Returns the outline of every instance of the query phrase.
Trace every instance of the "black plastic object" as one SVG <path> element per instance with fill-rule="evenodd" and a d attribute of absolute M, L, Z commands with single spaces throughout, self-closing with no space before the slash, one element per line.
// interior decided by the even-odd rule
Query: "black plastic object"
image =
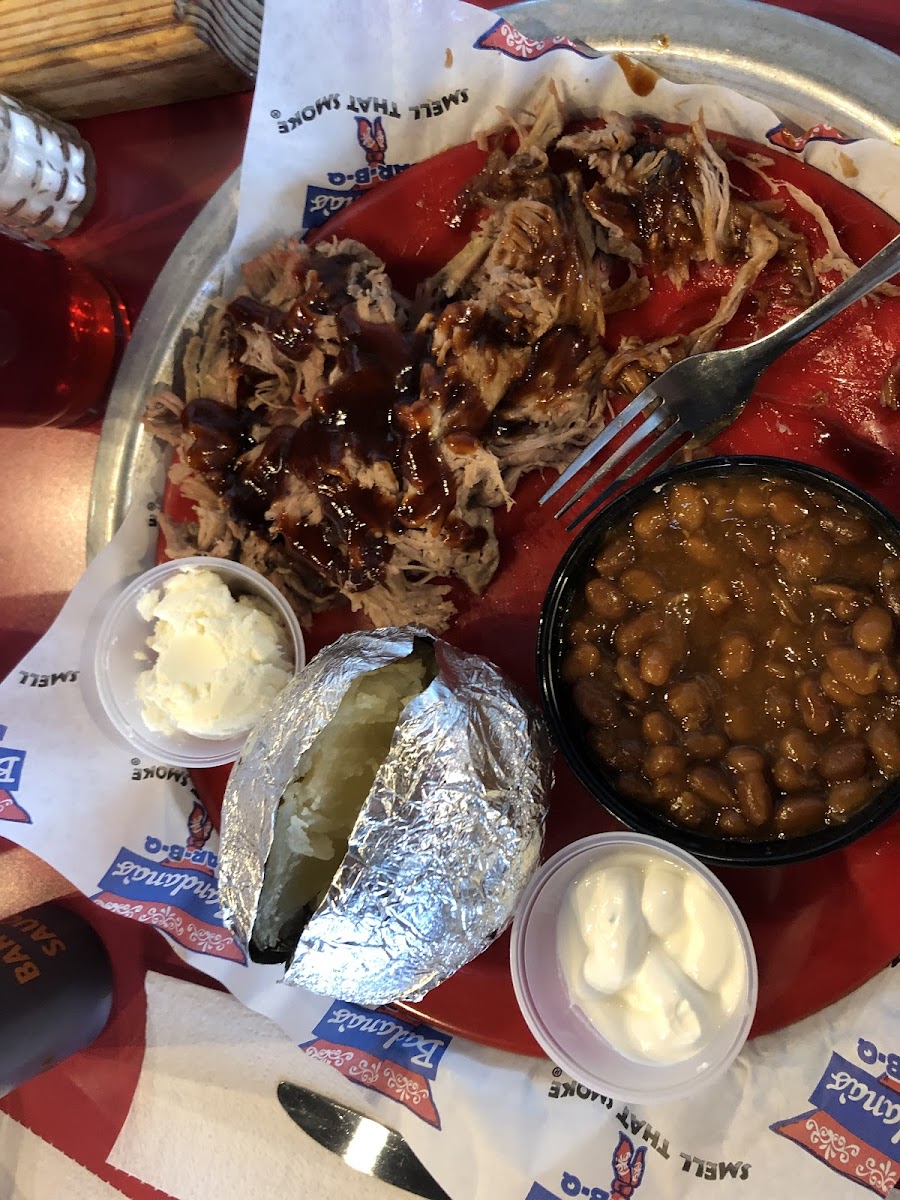
<path fill-rule="evenodd" d="M 559 677 L 568 615 L 593 558 L 609 533 L 634 514 L 650 496 L 676 480 L 694 480 L 737 473 L 754 477 L 781 478 L 824 490 L 868 517 L 887 542 L 900 549 L 900 521 L 872 497 L 837 475 L 799 462 L 768 456 L 721 456 L 683 464 L 649 478 L 622 493 L 585 527 L 567 550 L 552 579 L 540 616 L 537 646 L 537 669 L 542 705 L 556 743 L 574 773 L 587 791 L 630 829 L 670 841 L 709 863 L 734 866 L 782 865 L 808 860 L 846 846 L 875 828 L 900 808 L 900 779 L 888 783 L 871 802 L 845 822 L 808 835 L 765 841 L 725 837 L 693 832 L 616 791 L 611 775 L 587 748 L 583 735 L 584 721 L 572 702 L 571 688 Z"/>
<path fill-rule="evenodd" d="M 113 994 L 113 976 L 108 953 L 99 935 L 87 920 L 59 903 L 47 903 L 0 920 L 0 1096 L 55 1065 L 96 1040 L 109 1018 Z"/>

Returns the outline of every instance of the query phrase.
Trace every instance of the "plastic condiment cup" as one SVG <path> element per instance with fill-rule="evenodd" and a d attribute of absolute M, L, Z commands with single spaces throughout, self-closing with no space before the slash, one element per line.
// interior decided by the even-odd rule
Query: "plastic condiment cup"
<path fill-rule="evenodd" d="M 748 1037 L 757 1002 L 757 966 L 752 942 L 745 921 L 727 890 L 698 860 L 673 845 L 648 835 L 619 832 L 595 835 L 578 841 L 558 852 L 535 874 L 525 891 L 513 921 L 511 944 L 511 970 L 515 993 L 526 1023 L 546 1055 L 578 1082 L 617 1100 L 634 1103 L 665 1102 L 683 1098 L 718 1079 L 734 1061 Z M 662 859 L 703 878 L 711 887 L 731 915 L 746 969 L 743 996 L 730 1017 L 698 1052 L 679 1063 L 647 1064 L 630 1059 L 607 1041 L 570 1000 L 557 953 L 558 921 L 563 901 L 573 883 L 588 867 L 616 857 L 623 851 L 637 852 L 648 859 Z"/>
<path fill-rule="evenodd" d="M 288 648 L 292 653 L 295 673 L 305 665 L 305 646 L 298 619 L 281 593 L 257 571 L 229 560 L 198 556 L 171 560 L 144 573 L 126 587 L 111 606 L 98 630 L 93 659 L 95 682 L 100 701 L 112 725 L 131 747 L 152 761 L 180 767 L 214 767 L 236 761 L 251 729 L 227 738 L 202 738 L 182 732 L 167 734 L 147 727 L 136 691 L 137 679 L 150 665 L 147 641 L 153 630 L 153 623 L 142 618 L 137 604 L 148 592 L 160 590 L 167 580 L 185 571 L 210 570 L 224 580 L 235 599 L 243 595 L 258 597 L 286 630 Z"/>

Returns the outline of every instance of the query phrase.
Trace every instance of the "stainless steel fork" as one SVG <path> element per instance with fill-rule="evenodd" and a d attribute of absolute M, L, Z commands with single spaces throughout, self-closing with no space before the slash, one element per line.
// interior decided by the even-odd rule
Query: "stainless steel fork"
<path fill-rule="evenodd" d="M 571 531 L 625 483 L 688 434 L 690 436 L 653 468 L 658 471 L 689 446 L 700 446 L 733 422 L 744 408 L 762 371 L 791 346 L 895 274 L 900 268 L 900 234 L 847 279 L 775 331 L 745 346 L 692 355 L 673 365 L 641 391 L 579 455 L 539 500 L 543 505 L 638 418 L 644 418 L 554 515 L 560 518 L 632 451 L 641 449 L 636 458 L 567 525 Z"/>

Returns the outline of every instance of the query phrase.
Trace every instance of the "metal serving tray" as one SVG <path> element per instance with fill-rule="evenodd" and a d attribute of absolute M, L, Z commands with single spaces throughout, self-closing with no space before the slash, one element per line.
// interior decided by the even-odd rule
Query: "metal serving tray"
<path fill-rule="evenodd" d="M 824 119 L 851 135 L 900 142 L 900 60 L 890 52 L 852 34 L 809 17 L 747 0 L 580 0 L 529 0 L 497 11 L 531 38 L 559 32 L 578 37 L 602 52 L 624 52 L 651 65 L 677 83 L 704 81 L 724 85 L 762 102 L 804 127 Z M 86 549 L 89 560 L 110 540 L 121 523 L 131 500 L 133 481 L 160 466 L 164 453 L 138 422 L 147 396 L 157 384 L 173 384 L 186 331 L 196 327 L 220 286 L 238 209 L 239 177 L 237 170 L 217 191 L 178 243 L 148 298 L 120 365 L 104 421 L 92 485 Z"/>

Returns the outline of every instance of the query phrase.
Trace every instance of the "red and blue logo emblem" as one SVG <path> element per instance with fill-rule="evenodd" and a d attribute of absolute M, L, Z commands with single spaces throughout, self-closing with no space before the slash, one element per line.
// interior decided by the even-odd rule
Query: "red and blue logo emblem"
<path fill-rule="evenodd" d="M 378 167 L 384 164 L 387 148 L 387 138 L 381 116 L 377 116 L 373 122 L 366 117 L 357 116 L 355 120 L 357 125 L 357 139 L 365 154 L 366 163 L 369 168 Z"/>
<path fill-rule="evenodd" d="M 805 130 L 792 122 L 785 121 L 767 131 L 766 137 L 769 142 L 778 147 L 793 153 L 801 153 L 811 141 L 825 141 L 841 144 L 850 144 L 858 140 L 844 134 L 837 128 L 827 123 L 818 123 Z"/>
<path fill-rule="evenodd" d="M 181 946 L 191 951 L 243 964 L 247 961 L 243 950 L 224 926 L 215 875 L 217 856 L 205 847 L 213 831 L 213 824 L 204 806 L 195 799 L 187 823 L 187 837 L 184 843 L 163 844 L 157 837 L 146 837 L 143 855 L 123 847 L 99 883 L 100 890 L 92 899 L 106 909 L 159 928 Z"/>
<path fill-rule="evenodd" d="M 431 1126 L 440 1129 L 441 1123 L 432 1095 L 431 1084 L 436 1077 L 442 1058 L 452 1039 L 449 1035 L 405 1017 L 401 1018 L 391 1010 L 374 1010 L 339 1001 L 332 1004 L 313 1030 L 314 1038 L 299 1047 L 312 1057 L 329 1064 L 351 1081 L 395 1100 Z"/>
<path fill-rule="evenodd" d="M 620 1133 L 612 1158 L 613 1177 L 608 1190 L 604 1187 L 583 1183 L 580 1177 L 570 1172 L 563 1172 L 557 1193 L 535 1181 L 524 1200 L 558 1200 L 562 1197 L 584 1197 L 588 1200 L 629 1200 L 640 1185 L 644 1175 L 646 1152 L 644 1145 L 636 1150 L 632 1141 L 625 1133 Z"/>
<path fill-rule="evenodd" d="M 365 166 L 352 166 L 346 171 L 329 171 L 327 177 L 330 187 L 311 185 L 307 187 L 303 221 L 304 227 L 312 228 L 322 224 L 358 196 L 365 193 L 382 180 L 389 179 L 407 169 L 410 164 L 391 164 L 387 163 L 388 139 L 382 115 L 355 116 L 357 142 L 365 157 Z M 377 103 L 371 99 L 353 98 L 354 110 L 360 105 Z M 390 115 L 399 117 L 399 112 L 392 109 Z M 386 100 L 383 108 L 388 109 Z"/>
<path fill-rule="evenodd" d="M 537 40 L 527 38 L 508 22 L 501 18 L 483 34 L 478 37 L 474 44 L 474 49 L 496 50 L 511 58 L 521 61 L 533 61 L 554 50 L 568 50 L 582 57 L 591 59 L 600 57 L 600 53 L 581 41 L 558 36 Z"/>
<path fill-rule="evenodd" d="M 26 751 L 0 745 L 0 820 L 27 824 L 31 824 L 31 818 L 27 811 L 19 805 L 14 796 L 20 785 L 23 766 L 26 756 Z M 0 743 L 5 736 L 7 727 L 0 724 Z"/>
<path fill-rule="evenodd" d="M 794 1142 L 833 1171 L 881 1196 L 886 1196 L 900 1179 L 900 1078 L 900 1056 L 879 1054 L 873 1043 L 861 1039 L 858 1053 L 865 1063 L 887 1062 L 888 1070 L 877 1077 L 835 1052 L 809 1099 L 814 1108 L 795 1117 L 777 1122 L 770 1127 L 774 1132 Z"/>

